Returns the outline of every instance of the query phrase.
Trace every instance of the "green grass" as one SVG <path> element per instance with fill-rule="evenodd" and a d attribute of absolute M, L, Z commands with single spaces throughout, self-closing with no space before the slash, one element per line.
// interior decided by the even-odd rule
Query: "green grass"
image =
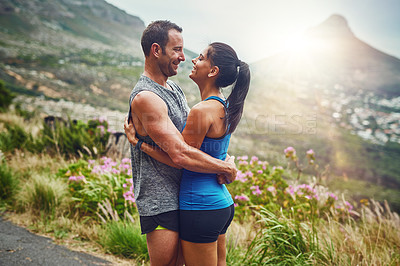
<path fill-rule="evenodd" d="M 0 150 L 7 152 L 13 151 L 15 149 L 25 149 L 29 151 L 33 151 L 38 149 L 40 145 L 34 140 L 31 134 L 26 132 L 22 127 L 16 124 L 11 123 L 7 123 L 7 121 L 1 121 L 0 119 L 0 123 L 4 124 L 5 130 L 2 132 L 0 132 Z"/>
<path fill-rule="evenodd" d="M 12 171 L 3 160 L 4 159 L 0 158 L 0 200 L 3 200 L 7 202 L 12 202 L 14 196 L 16 191 L 19 184 L 18 180 L 14 173 Z"/>
<path fill-rule="evenodd" d="M 282 215 L 279 217 L 266 209 L 262 208 L 259 214 L 260 215 L 259 222 L 262 228 L 249 247 L 243 262 L 249 265 L 310 265 L 314 263 L 320 255 L 320 249 L 314 226 L 307 223 L 299 223 Z"/>
<path fill-rule="evenodd" d="M 147 250 L 146 237 L 141 234 L 140 225 L 139 227 L 138 222 L 134 223 L 125 221 L 113 221 L 108 223 L 104 227 L 104 231 L 100 234 L 100 238 L 99 243 L 104 247 L 106 251 L 116 255 L 121 255 L 128 258 L 132 258 L 138 261 L 148 260 L 148 254 Z"/>
<path fill-rule="evenodd" d="M 52 177 L 38 175 L 34 175 L 22 185 L 16 196 L 16 209 L 23 212 L 32 211 L 32 213 L 38 215 L 42 213 L 46 215 L 50 215 L 63 214 L 68 212 L 71 200 L 67 184 L 59 179 L 55 179 Z"/>

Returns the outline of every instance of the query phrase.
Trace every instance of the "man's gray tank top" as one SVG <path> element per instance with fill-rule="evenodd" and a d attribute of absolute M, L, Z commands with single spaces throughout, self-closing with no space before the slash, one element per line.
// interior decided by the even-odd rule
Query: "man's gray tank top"
<path fill-rule="evenodd" d="M 145 153 L 131 145 L 131 156 L 132 170 L 134 189 L 134 195 L 140 216 L 151 216 L 170 211 L 178 210 L 179 206 L 179 190 L 182 170 L 171 167 L 160 162 L 154 159 Z M 168 115 L 177 129 L 182 132 L 186 121 L 189 110 L 185 96 L 180 87 L 173 82 L 168 80 L 167 83 L 173 90 L 165 88 L 146 76 L 142 75 L 130 94 L 130 106 L 135 96 L 142 91 L 149 91 L 154 93 L 160 97 L 165 103 L 168 109 Z M 137 134 L 137 137 L 150 145 L 157 146 L 153 140 L 148 136 L 141 136 Z M 129 107 L 129 116 L 132 113 Z"/>

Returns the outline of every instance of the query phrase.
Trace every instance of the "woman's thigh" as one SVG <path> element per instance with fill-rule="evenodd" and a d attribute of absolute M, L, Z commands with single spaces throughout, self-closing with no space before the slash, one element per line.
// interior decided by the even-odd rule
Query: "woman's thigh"
<path fill-rule="evenodd" d="M 196 243 L 190 242 L 183 240 L 181 240 L 182 249 L 185 263 L 185 265 L 190 266 L 217 266 L 218 261 L 217 248 L 217 241 L 210 243 Z"/>

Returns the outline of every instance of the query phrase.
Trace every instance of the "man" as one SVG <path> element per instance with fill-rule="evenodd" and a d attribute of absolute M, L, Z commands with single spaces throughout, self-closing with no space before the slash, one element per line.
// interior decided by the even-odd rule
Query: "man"
<path fill-rule="evenodd" d="M 180 88 L 167 78 L 177 74 L 178 65 L 185 60 L 183 49 L 182 29 L 175 24 L 168 21 L 155 21 L 144 30 L 141 41 L 142 48 L 145 55 L 145 68 L 143 73 L 131 94 L 130 101 L 129 121 L 132 121 L 140 140 L 136 147 L 131 146 L 132 164 L 135 197 L 140 217 L 142 233 L 146 235 L 151 265 L 175 265 L 177 259 L 179 239 L 179 223 L 178 200 L 181 171 L 157 161 L 140 150 L 140 141 L 157 146 L 167 153 L 175 164 L 192 171 L 225 175 L 227 182 L 231 182 L 236 177 L 236 169 L 232 160 L 227 162 L 216 159 L 185 143 L 180 133 L 183 129 L 189 110 L 184 94 Z M 126 121 L 125 126 L 130 127 Z"/>

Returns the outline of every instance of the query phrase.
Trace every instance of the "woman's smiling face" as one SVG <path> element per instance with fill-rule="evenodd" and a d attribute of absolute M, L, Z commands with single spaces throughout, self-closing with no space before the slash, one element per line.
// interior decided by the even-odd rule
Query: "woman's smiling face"
<path fill-rule="evenodd" d="M 192 71 L 189 76 L 192 80 L 198 84 L 198 83 L 207 79 L 212 67 L 211 61 L 207 58 L 208 51 L 209 47 L 207 47 L 199 56 L 193 59 L 192 58 L 193 67 Z"/>

